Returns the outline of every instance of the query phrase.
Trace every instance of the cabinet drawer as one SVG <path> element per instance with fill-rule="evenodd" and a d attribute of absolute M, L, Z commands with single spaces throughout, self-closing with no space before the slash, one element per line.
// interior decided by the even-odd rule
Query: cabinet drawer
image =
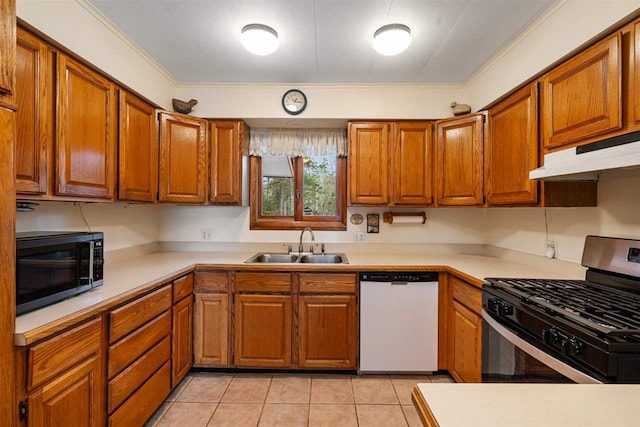
<path fill-rule="evenodd" d="M 356 293 L 357 289 L 357 274 L 324 274 L 302 273 L 299 276 L 300 293 Z"/>
<path fill-rule="evenodd" d="M 173 301 L 176 302 L 193 293 L 194 285 L 193 274 L 189 274 L 173 281 Z"/>
<path fill-rule="evenodd" d="M 112 344 L 171 307 L 172 301 L 171 285 L 166 286 L 151 293 L 141 297 L 132 302 L 110 312 L 109 343 Z"/>
<path fill-rule="evenodd" d="M 171 353 L 171 345 L 169 337 L 166 337 L 117 376 L 109 382 L 108 389 L 108 412 L 111 413 L 161 366 L 168 361 Z"/>
<path fill-rule="evenodd" d="M 29 389 L 37 386 L 54 377 L 92 355 L 100 352 L 101 336 L 101 319 L 97 318 L 37 345 L 29 349 L 28 356 L 30 370 L 29 375 Z"/>
<path fill-rule="evenodd" d="M 162 403 L 170 392 L 170 363 L 168 361 L 147 381 L 109 417 L 109 426 L 117 427 L 118 426 L 128 427 L 133 426 L 142 426 Z"/>
<path fill-rule="evenodd" d="M 200 271 L 195 273 L 195 283 L 194 292 L 227 291 L 229 281 L 227 272 Z"/>
<path fill-rule="evenodd" d="M 111 378 L 117 374 L 133 362 L 150 348 L 171 333 L 171 312 L 167 311 L 125 338 L 109 348 L 108 369 L 108 377 Z"/>
<path fill-rule="evenodd" d="M 290 273 L 259 273 L 239 272 L 235 274 L 235 291 L 272 292 L 291 292 L 292 288 L 292 279 Z"/>
<path fill-rule="evenodd" d="M 465 306 L 477 314 L 481 314 L 482 302 L 482 294 L 481 290 L 463 281 L 452 276 L 449 276 L 449 283 L 450 285 L 452 298 Z"/>

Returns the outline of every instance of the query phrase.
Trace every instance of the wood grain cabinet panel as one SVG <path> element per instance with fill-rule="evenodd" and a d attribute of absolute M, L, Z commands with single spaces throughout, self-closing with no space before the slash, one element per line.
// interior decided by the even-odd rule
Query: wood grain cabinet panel
<path fill-rule="evenodd" d="M 109 342 L 111 344 L 117 341 L 126 335 L 136 330 L 147 322 L 170 308 L 172 301 L 172 290 L 171 286 L 167 285 L 120 307 L 111 311 L 109 315 L 110 319 Z"/>
<path fill-rule="evenodd" d="M 246 191 L 243 187 L 243 159 L 246 159 L 245 150 L 245 144 L 248 143 L 249 129 L 243 121 L 212 121 L 210 125 L 211 146 L 210 155 L 210 202 L 215 204 L 234 205 L 242 205 L 247 196 Z"/>
<path fill-rule="evenodd" d="M 207 130 L 208 124 L 206 120 L 179 114 L 166 112 L 160 112 L 159 117 L 160 148 L 159 201 L 163 202 L 184 203 L 204 203 L 206 199 L 207 173 Z"/>
<path fill-rule="evenodd" d="M 194 275 L 192 272 L 173 281 L 173 302 L 175 303 L 192 294 L 194 289 Z"/>
<path fill-rule="evenodd" d="M 481 317 L 468 309 L 454 300 L 453 303 L 453 353 L 452 376 L 459 382 L 481 382 Z"/>
<path fill-rule="evenodd" d="M 436 123 L 436 140 L 435 161 L 436 183 L 436 204 L 443 206 L 475 206 L 483 204 L 483 185 L 484 179 L 483 168 L 484 114 L 475 114 L 457 118 L 443 120 Z"/>
<path fill-rule="evenodd" d="M 3 95 L 12 95 L 15 91 L 15 73 L 16 51 L 16 0 L 0 0 L 0 52 L 2 52 L 2 57 L 0 61 L 0 97 Z"/>
<path fill-rule="evenodd" d="M 356 369 L 357 341 L 357 318 L 356 299 L 355 295 L 301 295 L 299 299 L 299 366 L 303 368 L 329 368 Z"/>
<path fill-rule="evenodd" d="M 156 118 L 156 111 L 154 107 L 141 99 L 121 89 L 119 93 L 119 163 L 118 186 L 118 199 L 123 200 L 146 202 L 156 201 L 158 188 L 158 144 Z"/>
<path fill-rule="evenodd" d="M 87 67 L 63 54 L 58 54 L 57 84 L 56 139 L 57 154 L 56 159 L 57 180 L 56 195 L 110 199 L 114 198 L 117 133 L 117 97 L 115 84 Z"/>
<path fill-rule="evenodd" d="M 172 386 L 175 387 L 191 369 L 193 362 L 193 301 L 191 297 L 187 297 L 173 305 L 172 342 Z"/>
<path fill-rule="evenodd" d="M 349 203 L 353 205 L 385 205 L 389 203 L 389 156 L 388 149 L 390 124 L 383 122 L 361 123 L 349 123 L 348 130 L 349 147 L 348 170 Z"/>
<path fill-rule="evenodd" d="M 502 205 L 535 204 L 538 200 L 538 182 L 529 178 L 529 171 L 538 167 L 538 101 L 537 83 L 533 83 L 517 92 L 488 110 L 488 136 L 485 148 L 485 173 L 487 200 L 488 205 Z"/>
<path fill-rule="evenodd" d="M 194 313 L 194 366 L 203 367 L 225 367 L 229 365 L 229 351 L 228 347 L 229 339 L 229 297 L 227 293 L 199 293 L 195 294 Z"/>
<path fill-rule="evenodd" d="M 225 271 L 196 271 L 194 279 L 194 292 L 198 293 L 202 292 L 206 292 L 227 291 L 229 284 L 229 273 Z"/>
<path fill-rule="evenodd" d="M 399 122 L 394 125 L 394 136 L 390 143 L 390 156 L 392 160 L 391 183 L 391 205 L 430 205 L 433 201 L 432 181 L 433 161 L 433 126 L 431 122 Z"/>
<path fill-rule="evenodd" d="M 234 364 L 238 367 L 286 368 L 291 366 L 292 348 L 292 297 L 288 295 L 263 295 L 239 294 L 235 297 L 235 332 L 234 337 L 235 341 Z"/>
<path fill-rule="evenodd" d="M 38 38 L 18 27 L 17 34 L 16 73 L 16 91 L 14 97 L 17 107 L 16 118 L 17 130 L 15 144 L 15 158 L 16 192 L 20 194 L 43 194 L 47 192 L 48 186 L 48 163 L 49 153 L 53 143 L 52 132 L 54 119 L 53 114 L 53 73 L 51 57 L 48 46 Z"/>
<path fill-rule="evenodd" d="M 548 149 L 579 144 L 581 140 L 621 128 L 622 124 L 621 86 L 622 74 L 621 35 L 618 32 L 568 60 L 542 77 L 542 136 L 544 148 Z"/>

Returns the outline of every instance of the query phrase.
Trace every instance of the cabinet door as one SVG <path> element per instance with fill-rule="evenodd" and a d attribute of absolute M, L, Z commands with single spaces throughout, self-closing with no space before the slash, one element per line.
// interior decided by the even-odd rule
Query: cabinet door
<path fill-rule="evenodd" d="M 158 142 L 156 129 L 155 108 L 144 101 L 121 89 L 120 93 L 119 126 L 119 177 L 118 182 L 119 192 L 118 199 L 125 200 L 147 202 L 152 202 L 156 200 L 157 194 L 158 168 Z"/>
<path fill-rule="evenodd" d="M 228 337 L 229 331 L 229 298 L 227 293 L 212 294 L 206 293 L 201 293 L 195 294 L 194 321 L 194 365 L 201 367 L 224 367 L 229 365 Z"/>
<path fill-rule="evenodd" d="M 394 126 L 395 130 L 391 145 L 392 168 L 391 177 L 392 184 L 391 205 L 430 205 L 433 201 L 432 183 L 433 163 L 433 136 L 432 123 L 426 122 L 401 122 Z"/>
<path fill-rule="evenodd" d="M 15 70 L 14 66 L 16 58 L 16 11 L 15 13 L 16 4 L 15 0 L 0 0 L 0 52 L 2 52 L 2 58 L 0 58 L 0 95 L 10 95 L 14 93 L 15 77 Z"/>
<path fill-rule="evenodd" d="M 444 206 L 471 206 L 483 204 L 483 154 L 484 114 L 478 114 L 442 121 L 436 124 L 437 139 L 436 144 L 436 204 Z"/>
<path fill-rule="evenodd" d="M 249 131 L 243 121 L 217 121 L 210 124 L 211 145 L 210 166 L 211 180 L 210 186 L 211 190 L 210 199 L 211 203 L 230 205 L 242 205 L 243 201 L 242 183 L 243 179 L 243 147 Z"/>
<path fill-rule="evenodd" d="M 453 309 L 453 346 L 452 353 L 453 357 L 452 372 L 453 377 L 459 382 L 481 382 L 481 317 L 454 300 L 452 305 Z"/>
<path fill-rule="evenodd" d="M 537 202 L 538 188 L 538 182 L 529 178 L 529 171 L 538 167 L 538 155 L 537 82 L 511 96 L 490 109 L 488 113 L 488 137 L 485 154 L 485 166 L 487 201 L 489 205 L 499 205 L 532 204 Z"/>
<path fill-rule="evenodd" d="M 638 20 L 632 24 L 633 31 L 631 32 L 632 38 L 632 51 L 628 54 L 632 60 L 630 60 L 629 77 L 629 90 L 628 107 L 629 113 L 628 122 L 629 126 L 635 128 L 640 126 L 640 20 Z"/>
<path fill-rule="evenodd" d="M 172 387 L 175 387 L 190 370 L 192 366 L 193 358 L 193 336 L 192 332 L 193 312 L 193 302 L 192 298 L 188 297 L 175 304 L 173 308 L 172 345 Z"/>
<path fill-rule="evenodd" d="M 57 138 L 56 142 L 57 182 L 56 194 L 60 195 L 112 199 L 114 195 L 117 134 L 117 100 L 115 84 L 65 55 L 59 54 L 58 59 L 57 88 Z"/>
<path fill-rule="evenodd" d="M 95 357 L 86 360 L 50 382 L 38 389 L 29 396 L 29 427 L 41 427 L 103 426 L 103 383 L 101 379 L 100 359 Z"/>
<path fill-rule="evenodd" d="M 349 189 L 349 203 L 355 205 L 387 205 L 389 201 L 389 184 L 388 180 L 389 158 L 388 150 L 389 124 L 380 122 L 374 123 L 349 123 L 349 159 L 348 177 Z"/>
<path fill-rule="evenodd" d="M 356 297 L 352 295 L 306 296 L 299 296 L 299 367 L 304 368 L 331 368 L 356 369 L 357 342 L 358 344 Z"/>
<path fill-rule="evenodd" d="M 16 135 L 15 148 L 16 193 L 41 194 L 46 193 L 48 182 L 48 152 L 53 140 L 51 133 L 53 120 L 52 83 L 54 78 L 50 60 L 50 55 L 47 45 L 38 38 L 23 30 L 18 28 L 16 66 L 16 92 L 14 98 L 17 105 L 16 121 L 18 130 Z"/>
<path fill-rule="evenodd" d="M 207 121 L 178 114 L 163 112 L 159 114 L 160 124 L 160 167 L 159 190 L 159 201 L 163 202 L 186 203 L 204 203 L 206 198 L 207 160 Z"/>
<path fill-rule="evenodd" d="M 621 79 L 622 75 L 620 34 L 616 33 L 552 70 L 542 78 L 543 102 L 541 107 L 543 139 L 545 149 L 578 144 L 580 140 L 621 128 L 622 124 L 621 103 Z"/>
<path fill-rule="evenodd" d="M 277 367 L 282 368 L 290 367 L 291 363 L 292 341 L 292 297 L 283 295 L 258 295 L 240 294 L 235 296 L 235 342 L 234 365 L 240 367 L 273 368 Z"/>

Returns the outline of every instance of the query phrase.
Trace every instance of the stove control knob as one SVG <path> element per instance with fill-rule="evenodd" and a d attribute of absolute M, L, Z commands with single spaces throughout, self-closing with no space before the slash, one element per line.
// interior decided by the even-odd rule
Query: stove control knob
<path fill-rule="evenodd" d="M 574 336 L 570 339 L 563 341 L 562 346 L 564 354 L 568 356 L 575 356 L 580 355 L 584 353 L 584 343 L 578 340 Z"/>
<path fill-rule="evenodd" d="M 542 341 L 547 344 L 552 345 L 553 345 L 557 344 L 561 342 L 561 337 L 560 333 L 556 329 L 552 327 L 547 330 L 546 329 L 542 331 Z"/>

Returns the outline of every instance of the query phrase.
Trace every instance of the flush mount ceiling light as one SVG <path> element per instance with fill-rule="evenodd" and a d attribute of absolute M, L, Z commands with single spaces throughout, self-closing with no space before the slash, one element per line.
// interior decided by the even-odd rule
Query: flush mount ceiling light
<path fill-rule="evenodd" d="M 279 46 L 278 34 L 275 30 L 268 26 L 260 24 L 249 24 L 244 27 L 241 32 L 241 43 L 248 51 L 256 55 L 264 56 L 273 53 Z"/>
<path fill-rule="evenodd" d="M 389 24 L 378 29 L 374 34 L 373 47 L 380 54 L 388 56 L 396 55 L 406 50 L 411 43 L 411 33 L 408 26 L 401 24 Z"/>

